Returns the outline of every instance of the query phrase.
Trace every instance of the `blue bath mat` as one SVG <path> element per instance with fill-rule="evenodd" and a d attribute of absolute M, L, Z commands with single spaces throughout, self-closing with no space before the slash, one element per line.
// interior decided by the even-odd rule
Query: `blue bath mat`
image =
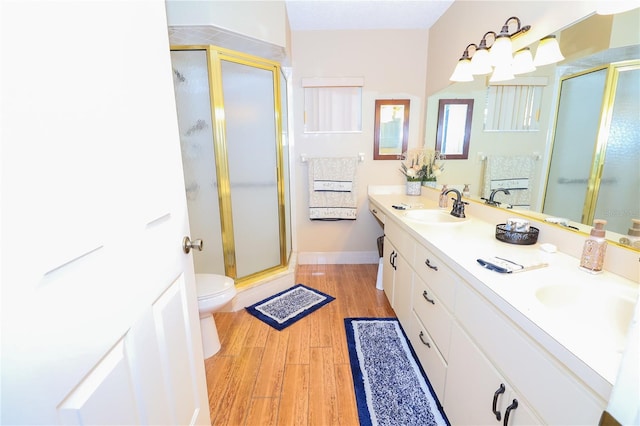
<path fill-rule="evenodd" d="M 386 425 L 423 426 L 450 425 L 427 377 L 419 363 L 397 319 L 393 318 L 345 318 L 346 334 L 360 422 L 361 426 Z"/>
<path fill-rule="evenodd" d="M 334 300 L 336 298 L 300 284 L 297 285 L 246 308 L 249 313 L 276 329 L 281 330 L 285 328 Z"/>

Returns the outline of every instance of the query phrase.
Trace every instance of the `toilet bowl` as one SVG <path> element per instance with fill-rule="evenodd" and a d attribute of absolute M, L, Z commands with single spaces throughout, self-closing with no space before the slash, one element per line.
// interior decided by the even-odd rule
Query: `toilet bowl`
<path fill-rule="evenodd" d="M 221 346 L 214 319 L 213 314 L 233 299 L 236 294 L 236 290 L 233 279 L 226 276 L 214 274 L 195 274 L 196 285 L 203 347 L 204 359 L 209 358 L 219 351 Z"/>

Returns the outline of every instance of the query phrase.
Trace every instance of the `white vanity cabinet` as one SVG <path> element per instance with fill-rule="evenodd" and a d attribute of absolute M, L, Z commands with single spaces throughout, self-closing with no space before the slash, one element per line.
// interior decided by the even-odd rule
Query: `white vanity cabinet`
<path fill-rule="evenodd" d="M 607 403 L 582 383 L 581 379 L 561 364 L 533 339 L 513 324 L 511 320 L 482 297 L 467 284 L 460 287 L 456 294 L 455 316 L 459 325 L 475 342 L 476 350 L 471 352 L 482 352 L 489 362 L 489 367 L 499 370 L 504 378 L 510 382 L 512 387 L 518 390 L 520 406 L 528 405 L 533 408 L 544 424 L 578 425 L 597 424 Z M 450 406 L 445 405 L 445 409 L 456 411 L 458 404 L 464 404 L 465 408 L 476 403 L 481 406 L 486 405 L 486 392 L 478 392 L 476 397 L 454 403 L 451 397 L 457 399 L 456 394 L 449 394 L 449 389 L 460 389 L 488 374 L 486 370 L 476 366 L 474 375 L 458 374 L 458 367 L 469 367 L 469 361 L 459 351 L 465 346 L 456 347 L 452 336 L 451 357 L 462 356 L 460 363 L 451 358 L 446 386 L 446 401 L 452 401 Z M 505 380 L 508 392 L 510 387 Z"/>
<path fill-rule="evenodd" d="M 446 414 L 453 425 L 516 425 L 549 424 L 576 425 L 597 424 L 606 404 L 602 394 L 595 391 L 574 371 L 579 371 L 560 360 L 547 346 L 548 335 L 533 324 L 521 324 L 528 320 L 508 305 L 484 293 L 486 286 L 473 275 L 459 266 L 451 256 L 439 250 L 426 232 L 416 233 L 389 208 L 381 211 L 386 215 L 384 226 L 385 232 L 383 287 Z"/>
<path fill-rule="evenodd" d="M 411 310 L 412 273 L 409 263 L 413 258 L 414 248 L 415 244 L 413 239 L 404 231 L 399 228 L 394 222 L 389 221 L 385 226 L 384 254 L 383 277 L 383 289 L 401 324 L 405 324 L 410 320 Z"/>
<path fill-rule="evenodd" d="M 525 400 L 513 390 L 512 386 L 501 376 L 491 363 L 458 325 L 454 325 L 452 329 L 449 368 L 446 381 L 446 394 L 443 404 L 446 413 L 452 425 L 502 425 L 509 426 L 542 424 L 543 422 L 535 416 Z"/>

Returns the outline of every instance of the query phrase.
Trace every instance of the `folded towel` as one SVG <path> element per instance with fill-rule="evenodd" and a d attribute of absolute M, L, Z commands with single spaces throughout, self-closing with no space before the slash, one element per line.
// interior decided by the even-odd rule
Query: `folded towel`
<path fill-rule="evenodd" d="M 496 189 L 509 189 L 510 195 L 500 193 L 499 198 L 500 202 L 523 208 L 529 208 L 531 204 L 531 192 L 530 188 L 534 177 L 535 165 L 535 156 L 489 156 L 486 160 L 483 188 L 483 197 L 488 199 L 492 191 Z"/>
<path fill-rule="evenodd" d="M 355 220 L 357 212 L 357 199 L 355 182 L 357 166 L 357 157 L 347 158 L 319 158 L 309 159 L 309 216 L 311 220 Z"/>

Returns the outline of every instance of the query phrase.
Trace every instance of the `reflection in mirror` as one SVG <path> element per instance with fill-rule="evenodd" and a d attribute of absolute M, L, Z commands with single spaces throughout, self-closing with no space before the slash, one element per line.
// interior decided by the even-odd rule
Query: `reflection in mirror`
<path fill-rule="evenodd" d="M 374 151 L 374 160 L 397 160 L 407 149 L 408 144 L 409 124 L 410 100 L 406 99 L 402 100 L 375 100 L 375 107 Z"/>
<path fill-rule="evenodd" d="M 474 99 L 439 99 L 437 136 L 436 141 L 436 150 L 448 160 L 455 159 L 467 159 L 468 157 L 473 109 Z"/>
<path fill-rule="evenodd" d="M 539 121 L 539 131 L 513 131 L 487 132 L 483 130 L 484 108 L 475 108 L 471 129 L 472 145 L 467 160 L 450 162 L 437 183 L 455 187 L 470 183 L 471 197 L 478 200 L 489 195 L 483 192 L 486 159 L 495 156 L 532 156 L 537 159 L 530 185 L 532 199 L 530 210 L 518 212 L 540 220 L 550 217 L 542 213 L 547 189 L 559 185 L 557 179 L 547 175 L 554 161 L 553 140 L 560 95 L 560 81 L 567 76 L 586 72 L 618 62 L 640 59 L 640 34 L 637 30 L 640 19 L 640 8 L 626 12 L 607 16 L 593 15 L 555 33 L 566 61 L 553 65 L 541 66 L 526 77 L 547 78 L 548 84 L 543 87 L 540 105 L 534 115 Z M 638 195 L 640 184 L 640 170 L 636 159 L 634 165 L 611 166 L 614 159 L 621 155 L 607 153 L 598 158 L 601 176 L 599 194 L 588 201 L 596 219 L 608 213 L 611 226 L 607 225 L 607 239 L 617 243 L 631 226 L 633 218 L 638 218 L 640 205 L 629 206 L 622 204 L 623 199 Z M 476 105 L 485 105 L 487 97 L 487 81 L 477 77 L 473 82 L 454 84 L 428 98 L 425 137 L 428 145 L 433 147 L 438 123 L 438 101 L 442 98 L 473 98 Z M 621 157 L 637 158 L 640 147 L 637 118 L 631 121 L 636 126 L 625 125 L 614 131 L 612 126 L 621 121 L 620 116 L 623 108 L 614 107 L 613 99 L 604 104 L 601 97 L 595 109 L 599 111 L 605 104 L 610 127 L 604 135 L 607 139 L 615 133 L 627 142 L 628 152 Z M 580 204 L 578 216 L 573 216 L 561 196 L 551 215 L 560 218 L 567 218 L 569 224 L 589 233 L 592 217 L 582 218 L 585 203 Z M 581 145 L 572 151 L 574 156 L 584 152 L 589 159 L 590 168 L 594 165 L 595 141 L 578 137 L 578 129 L 569 131 L 569 136 Z M 628 100 L 636 112 L 640 97 L 636 86 L 618 93 L 629 94 Z M 586 199 L 588 183 L 579 190 L 576 185 L 566 185 Z M 501 203 L 509 203 L 509 197 L 500 192 L 494 198 Z M 605 200 L 606 194 L 624 194 Z M 631 73 L 621 74 L 622 78 L 634 78 Z M 613 168 L 623 172 L 612 176 Z M 592 173 L 589 169 L 587 175 L 579 179 L 588 179 Z M 587 125 L 586 118 L 580 121 L 583 127 Z M 535 42 L 530 49 L 535 52 Z M 610 141 L 607 145 L 618 146 Z"/>

